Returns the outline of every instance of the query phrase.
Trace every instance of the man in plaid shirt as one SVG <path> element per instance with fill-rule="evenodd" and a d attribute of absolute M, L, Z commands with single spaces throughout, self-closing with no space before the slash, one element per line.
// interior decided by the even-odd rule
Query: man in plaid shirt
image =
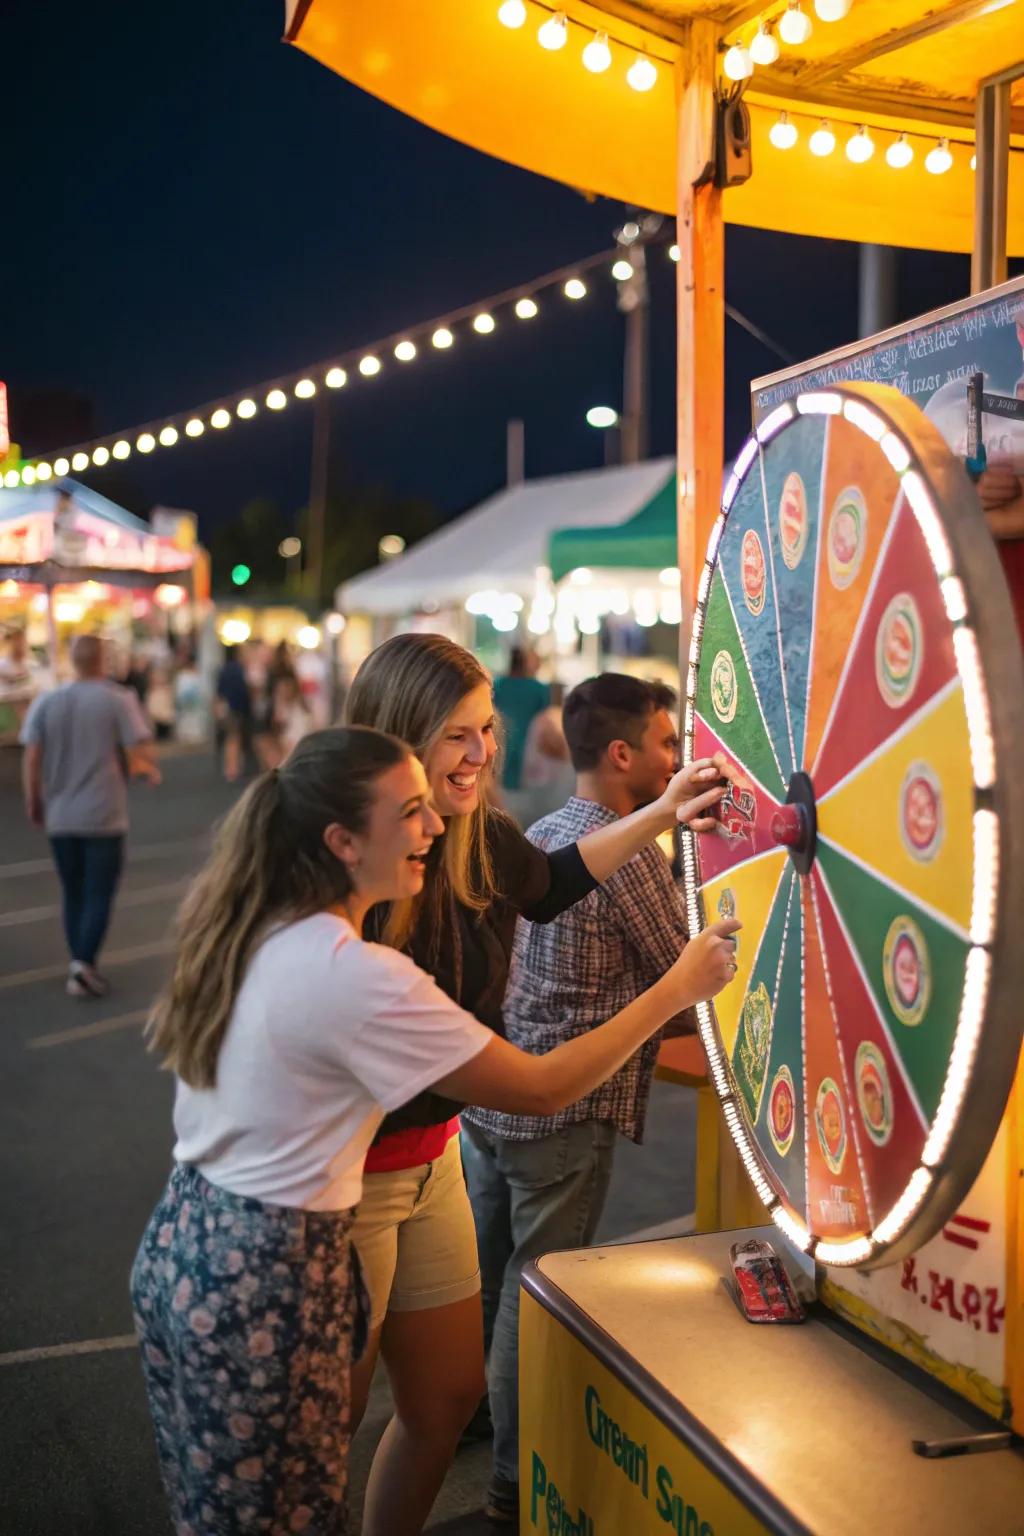
<path fill-rule="evenodd" d="M 607 1194 L 617 1133 L 641 1142 L 660 1034 L 645 1045 L 607 1082 L 584 1099 L 551 1117 L 518 1116 L 471 1107 L 462 1114 L 462 1147 L 480 1249 L 485 1329 L 490 1341 L 488 1380 L 494 1431 L 494 1469 L 486 1513 L 500 1524 L 517 1520 L 518 1450 L 518 1297 L 522 1265 L 545 1252 L 583 1247 L 592 1241 Z M 503 1015 L 508 1039 L 538 1055 L 604 1022 L 646 990 L 676 960 L 687 938 L 684 904 L 664 855 L 650 844 L 583 900 L 549 924 L 518 923 Z M 678 767 L 679 741 L 671 713 L 676 697 L 669 687 L 607 672 L 580 684 L 565 700 L 563 725 L 577 777 L 576 792 L 565 806 L 529 828 L 528 839 L 549 852 L 656 799 Z"/>

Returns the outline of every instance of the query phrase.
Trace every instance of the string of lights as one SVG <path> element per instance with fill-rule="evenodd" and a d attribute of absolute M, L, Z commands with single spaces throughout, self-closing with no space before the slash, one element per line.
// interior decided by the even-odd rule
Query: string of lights
<path fill-rule="evenodd" d="M 31 457 L 19 468 L 9 468 L 3 475 L 2 486 L 11 489 L 125 461 L 136 453 L 144 456 L 226 430 L 238 421 L 250 422 L 264 410 L 278 414 L 293 402 L 313 400 L 321 390 L 336 391 L 378 377 L 392 361 L 403 367 L 433 351 L 446 352 L 470 336 L 490 338 L 508 318 L 526 324 L 541 315 L 541 299 L 556 295 L 575 305 L 590 293 L 587 279 L 607 274 L 617 285 L 631 281 L 635 270 L 622 248 L 605 251 L 495 295 L 291 373 L 229 394 L 186 411 L 171 413 L 138 426 L 66 448 L 46 457 Z M 679 246 L 671 245 L 667 253 L 673 261 L 679 260 Z"/>
<path fill-rule="evenodd" d="M 784 152 L 793 149 L 801 140 L 800 123 L 807 125 L 807 149 L 818 158 L 829 157 L 836 149 L 839 141 L 836 129 L 849 126 L 852 130 L 845 143 L 845 155 L 853 164 L 864 164 L 871 160 L 886 138 L 885 157 L 887 165 L 897 171 L 913 165 L 920 151 L 926 171 L 936 176 L 946 174 L 955 164 L 954 151 L 968 151 L 970 169 L 975 170 L 974 140 L 956 140 L 948 136 L 939 137 L 907 131 L 890 130 L 883 133 L 864 122 L 857 124 L 836 124 L 819 114 L 786 109 L 781 111 L 769 131 L 769 140 L 774 148 Z"/>
<path fill-rule="evenodd" d="M 656 54 L 651 47 L 638 48 L 617 37 L 608 29 L 595 29 L 568 17 L 565 11 L 540 0 L 504 0 L 497 10 L 497 20 L 509 30 L 517 31 L 525 27 L 533 14 L 540 17 L 536 32 L 538 46 L 549 52 L 559 52 L 568 45 L 572 36 L 584 42 L 580 57 L 584 68 L 593 75 L 601 75 L 610 71 L 620 50 L 631 58 L 624 77 L 630 88 L 641 94 L 652 90 L 658 82 L 659 72 L 655 59 L 671 68 L 674 64 L 672 57 Z"/>
<path fill-rule="evenodd" d="M 739 40 L 729 45 L 723 44 L 723 72 L 730 81 L 739 82 L 747 80 L 753 75 L 755 67 L 769 67 L 779 60 L 783 46 L 797 48 L 806 44 L 813 34 L 814 24 L 800 0 L 788 0 L 786 7 L 776 19 L 766 13 L 757 18 L 756 29 L 749 43 Z M 852 10 L 853 0 L 814 0 L 814 12 L 818 19 L 829 24 L 844 20 Z"/>

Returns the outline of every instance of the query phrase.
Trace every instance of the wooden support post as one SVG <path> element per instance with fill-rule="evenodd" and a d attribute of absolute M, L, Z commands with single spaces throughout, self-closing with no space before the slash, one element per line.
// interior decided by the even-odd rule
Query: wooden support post
<path fill-rule="evenodd" d="M 1007 277 L 1007 203 L 1008 191 L 1010 82 L 1006 79 L 982 85 L 977 97 L 975 138 L 976 160 L 974 243 L 971 272 L 971 293 L 975 294 L 1004 282 Z"/>
<path fill-rule="evenodd" d="M 677 230 L 680 258 L 677 269 L 677 425 L 679 566 L 682 574 L 682 623 L 680 627 L 680 675 L 685 687 L 687 654 L 697 580 L 707 542 L 720 502 L 724 452 L 724 238 L 721 193 L 710 180 L 714 155 L 717 30 L 711 23 L 697 19 L 690 26 L 690 47 L 682 56 L 679 81 L 678 201 Z"/>

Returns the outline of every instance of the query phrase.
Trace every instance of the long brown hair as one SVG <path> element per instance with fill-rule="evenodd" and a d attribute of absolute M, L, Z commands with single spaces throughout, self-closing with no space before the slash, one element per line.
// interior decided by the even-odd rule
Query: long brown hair
<path fill-rule="evenodd" d="M 376 727 L 406 740 L 422 762 L 439 737 L 450 715 L 467 695 L 482 684 L 491 688 L 491 678 L 477 659 L 467 650 L 439 634 L 405 634 L 393 637 L 375 649 L 359 668 L 348 697 L 345 717 L 350 724 Z M 500 895 L 486 837 L 488 817 L 498 814 L 488 803 L 487 775 L 481 777 L 476 810 L 447 818 L 447 830 L 429 861 L 423 892 L 415 902 L 393 903 L 382 935 L 387 943 L 401 948 L 418 926 L 428 933 L 435 944 L 447 930 L 451 897 L 472 911 L 482 912 Z"/>
<path fill-rule="evenodd" d="M 172 975 L 157 1002 L 148 1028 L 149 1046 L 167 1067 L 193 1088 L 214 1087 L 218 1055 L 250 955 L 273 923 L 299 920 L 347 899 L 353 888 L 350 871 L 326 846 L 322 834 L 334 822 L 355 833 L 365 831 L 378 777 L 410 755 L 404 743 L 379 731 L 350 727 L 316 731 L 300 741 L 284 766 L 263 775 L 247 789 L 219 826 L 211 855 L 186 896 L 177 918 L 177 952 Z"/>

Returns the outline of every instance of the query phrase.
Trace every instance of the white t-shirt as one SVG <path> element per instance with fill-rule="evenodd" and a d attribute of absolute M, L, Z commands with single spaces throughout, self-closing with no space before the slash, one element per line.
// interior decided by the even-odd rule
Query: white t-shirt
<path fill-rule="evenodd" d="M 196 1166 L 210 1182 L 236 1194 L 274 1204 L 317 1210 L 341 1210 L 359 1203 L 364 1157 L 383 1116 L 474 1057 L 494 1038 L 491 1032 L 447 997 L 408 957 L 388 947 L 363 941 L 343 917 L 322 913 L 276 930 L 257 949 L 246 970 L 218 1057 L 216 1086 L 195 1090 L 178 1080 L 175 1106 L 176 1160 Z"/>

